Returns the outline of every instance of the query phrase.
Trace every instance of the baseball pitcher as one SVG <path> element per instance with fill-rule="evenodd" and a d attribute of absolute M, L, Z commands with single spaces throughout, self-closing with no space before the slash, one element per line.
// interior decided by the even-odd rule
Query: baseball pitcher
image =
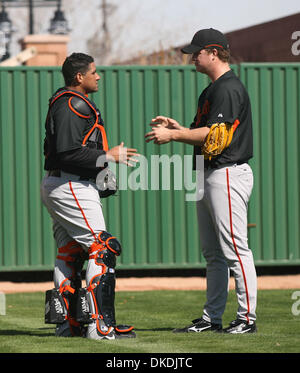
<path fill-rule="evenodd" d="M 190 54 L 198 72 L 208 75 L 212 83 L 199 96 L 197 113 L 190 128 L 183 127 L 173 119 L 161 116 L 154 118 L 151 124 L 153 129 L 146 136 L 147 141 L 153 141 L 158 144 L 163 144 L 173 140 L 193 145 L 195 156 L 204 156 L 205 169 L 204 176 L 204 198 L 197 203 L 199 230 L 203 253 L 207 263 L 207 300 L 201 315 L 188 326 L 174 330 L 174 332 L 187 332 L 220 331 L 236 334 L 252 333 L 256 331 L 256 299 L 257 295 L 256 276 L 252 252 L 248 246 L 247 235 L 247 208 L 253 185 L 253 174 L 248 162 L 252 157 L 253 148 L 252 123 L 250 101 L 245 87 L 230 68 L 229 63 L 230 52 L 226 37 L 219 31 L 211 28 L 198 31 L 193 38 L 191 44 L 182 49 L 183 53 Z M 229 270 L 231 270 L 235 279 L 238 307 L 236 318 L 227 328 L 222 329 L 222 316 L 225 309 L 228 291 Z"/>

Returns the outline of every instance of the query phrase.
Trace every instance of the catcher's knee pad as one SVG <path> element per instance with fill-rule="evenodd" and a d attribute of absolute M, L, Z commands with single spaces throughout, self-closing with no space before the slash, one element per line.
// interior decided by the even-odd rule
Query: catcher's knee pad
<path fill-rule="evenodd" d="M 93 243 L 89 250 L 89 262 L 87 270 L 87 283 L 86 296 L 83 291 L 79 300 L 79 309 L 81 309 L 80 314 L 85 315 L 83 318 L 89 317 L 91 321 L 96 321 L 98 332 L 104 335 L 108 334 L 115 325 L 115 310 L 114 306 L 115 298 L 115 276 L 116 256 L 120 256 L 122 249 L 120 244 L 117 239 L 107 232 L 100 232 L 97 242 Z M 77 319 L 80 319 L 77 315 Z"/>

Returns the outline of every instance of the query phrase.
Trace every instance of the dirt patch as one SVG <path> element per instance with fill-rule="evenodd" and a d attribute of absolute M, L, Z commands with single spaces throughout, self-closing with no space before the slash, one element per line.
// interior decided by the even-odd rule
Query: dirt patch
<path fill-rule="evenodd" d="M 206 281 L 205 277 L 152 277 L 142 278 L 132 277 L 130 278 L 123 278 L 117 279 L 116 286 L 116 291 L 138 291 L 161 290 L 206 290 Z M 258 289 L 300 289 L 300 274 L 298 275 L 272 276 L 258 276 Z M 8 293 L 45 291 L 49 289 L 53 288 L 53 282 L 31 283 L 0 282 L 0 292 Z M 234 289 L 234 279 L 230 277 L 230 289 Z M 82 286 L 85 286 L 84 281 Z"/>

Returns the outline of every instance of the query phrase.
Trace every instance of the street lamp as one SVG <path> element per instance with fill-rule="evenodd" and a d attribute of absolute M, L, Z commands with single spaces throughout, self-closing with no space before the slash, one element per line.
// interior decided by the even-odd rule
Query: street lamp
<path fill-rule="evenodd" d="M 12 23 L 7 14 L 6 9 L 7 8 L 23 7 L 28 9 L 29 17 L 29 34 L 34 34 L 34 8 L 47 7 L 57 6 L 54 16 L 50 22 L 50 27 L 48 31 L 53 34 L 67 34 L 71 31 L 68 26 L 68 23 L 61 8 L 61 0 L 1 0 L 0 25 L 0 62 L 10 57 L 10 52 L 9 52 L 12 34 L 15 30 Z"/>
<path fill-rule="evenodd" d="M 60 34 L 64 35 L 69 33 L 71 30 L 69 29 L 67 20 L 66 20 L 63 12 L 61 9 L 61 0 L 58 0 L 57 3 L 57 10 L 56 10 L 53 18 L 51 19 L 50 24 L 49 32 L 52 34 Z"/>
<path fill-rule="evenodd" d="M 2 8 L 0 14 L 0 61 L 3 61 L 11 56 L 9 51 L 10 47 L 10 43 L 13 31 L 14 31 L 11 20 L 10 20 L 6 11 L 4 2 L 3 0 L 1 1 L 2 5 Z"/>

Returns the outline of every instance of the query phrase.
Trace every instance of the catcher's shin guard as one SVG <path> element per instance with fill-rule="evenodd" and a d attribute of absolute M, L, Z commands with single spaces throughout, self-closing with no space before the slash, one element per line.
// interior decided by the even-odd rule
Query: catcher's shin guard
<path fill-rule="evenodd" d="M 76 313 L 78 292 L 81 287 L 81 272 L 84 261 L 84 253 L 80 245 L 77 244 L 76 241 L 72 241 L 63 247 L 59 248 L 54 274 L 56 288 L 46 292 L 45 321 L 47 323 L 53 323 L 57 324 L 56 333 L 57 336 L 82 336 L 84 333 L 84 328 L 80 323 L 76 321 Z"/>
<path fill-rule="evenodd" d="M 116 256 L 120 256 L 122 248 L 118 240 L 107 232 L 99 232 L 98 241 L 91 245 L 89 252 L 89 261 L 87 271 L 87 296 L 89 300 L 91 317 L 92 321 L 88 326 L 87 337 L 91 339 L 114 339 L 118 337 L 118 329 L 115 318 L 115 276 Z M 126 333 L 128 329 L 133 327 L 126 327 Z M 120 327 L 120 333 L 124 332 Z M 84 301 L 80 304 L 87 304 Z"/>
<path fill-rule="evenodd" d="M 59 291 L 60 290 L 53 288 L 55 289 L 48 290 L 46 291 L 45 306 L 45 323 L 48 324 L 61 324 L 65 322 L 67 315 L 67 311 L 62 297 Z"/>

